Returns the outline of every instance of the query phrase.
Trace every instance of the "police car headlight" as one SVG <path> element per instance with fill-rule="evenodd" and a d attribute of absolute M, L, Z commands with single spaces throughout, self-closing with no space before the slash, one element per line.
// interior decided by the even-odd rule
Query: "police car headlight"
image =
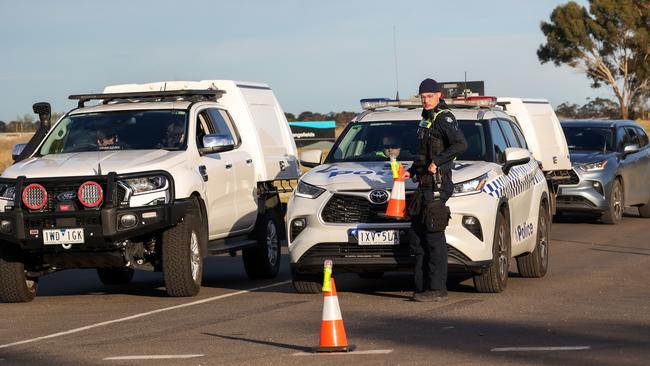
<path fill-rule="evenodd" d="M 326 190 L 321 188 L 305 183 L 301 180 L 299 180 L 297 188 L 295 192 L 296 196 L 305 198 L 314 199 L 320 196 Z"/>
<path fill-rule="evenodd" d="M 126 192 L 124 199 L 130 207 L 151 206 L 149 205 L 165 204 L 170 201 L 170 184 L 168 179 L 162 175 L 154 175 L 152 176 L 148 176 L 135 178 L 123 179 L 117 181 L 118 185 L 122 186 Z"/>
<path fill-rule="evenodd" d="M 488 178 L 487 174 L 484 174 L 474 179 L 458 183 L 454 185 L 454 196 L 461 195 L 471 194 L 480 192 L 485 184 Z"/>
<path fill-rule="evenodd" d="M 579 168 L 585 172 L 598 171 L 605 169 L 606 166 L 608 162 L 608 160 L 604 160 L 602 161 L 580 165 Z"/>

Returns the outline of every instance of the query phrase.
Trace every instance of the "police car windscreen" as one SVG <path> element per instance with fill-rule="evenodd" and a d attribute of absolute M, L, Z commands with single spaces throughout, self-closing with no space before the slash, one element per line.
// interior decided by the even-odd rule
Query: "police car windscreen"
<path fill-rule="evenodd" d="M 46 138 L 39 152 L 42 155 L 109 150 L 132 150 L 155 149 L 178 150 L 186 148 L 187 122 L 187 111 L 175 110 L 131 110 L 129 111 L 115 111 L 96 113 L 75 114 L 67 116 L 57 124 Z"/>
<path fill-rule="evenodd" d="M 339 139 L 333 150 L 329 155 L 325 163 L 363 161 L 388 161 L 391 155 L 396 156 L 398 161 L 413 161 L 416 151 L 416 138 L 419 121 L 409 120 L 404 121 L 358 122 L 354 122 Z M 473 144 L 458 160 L 486 160 L 485 130 L 481 122 L 473 121 L 459 121 L 459 125 L 469 143 Z"/>
<path fill-rule="evenodd" d="M 604 151 L 613 151 L 613 136 L 612 129 L 608 127 L 584 127 L 563 127 L 564 132 L 568 147 L 571 150 Z"/>

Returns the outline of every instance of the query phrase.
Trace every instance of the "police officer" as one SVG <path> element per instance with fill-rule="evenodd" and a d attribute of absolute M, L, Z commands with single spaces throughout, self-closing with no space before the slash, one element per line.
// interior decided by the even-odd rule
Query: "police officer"
<path fill-rule="evenodd" d="M 466 150 L 467 144 L 454 116 L 442 98 L 442 91 L 438 83 L 432 79 L 426 79 L 419 85 L 419 94 L 423 106 L 422 119 L 418 128 L 416 154 L 413 164 L 405 174 L 403 178 L 411 178 L 419 183 L 418 188 L 409 207 L 411 218 L 410 242 L 416 256 L 416 265 L 414 273 L 415 291 L 413 295 L 413 301 L 445 301 L 447 297 L 446 285 L 447 273 L 447 254 L 446 239 L 444 231 L 450 217 L 449 208 L 444 204 L 453 193 L 452 172 L 453 160 Z"/>

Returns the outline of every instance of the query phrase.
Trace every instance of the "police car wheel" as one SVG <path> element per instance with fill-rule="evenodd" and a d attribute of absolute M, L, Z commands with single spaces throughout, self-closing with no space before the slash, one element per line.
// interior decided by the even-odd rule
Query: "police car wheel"
<path fill-rule="evenodd" d="M 550 215 L 545 201 L 540 204 L 535 249 L 530 253 L 517 257 L 517 267 L 522 277 L 533 278 L 539 278 L 544 277 L 547 272 L 548 266 L 548 260 L 550 236 Z"/>
<path fill-rule="evenodd" d="M 292 268 L 291 272 L 292 278 L 292 284 L 297 293 L 310 294 L 318 293 L 322 291 L 322 284 L 319 280 L 319 278 L 322 282 L 323 274 L 306 273 L 308 274 L 299 273 Z"/>
<path fill-rule="evenodd" d="M 624 190 L 620 179 L 615 179 L 610 191 L 609 200 L 609 206 L 605 212 L 601 215 L 601 221 L 606 224 L 610 224 L 614 225 L 621 222 L 624 209 Z"/>
<path fill-rule="evenodd" d="M 502 212 L 498 212 L 496 219 L 495 230 L 493 244 L 493 257 L 491 265 L 480 274 L 473 277 L 476 290 L 481 293 L 498 293 L 503 291 L 506 287 L 507 283 L 511 252 L 511 245 L 509 231 L 509 226 Z"/>
<path fill-rule="evenodd" d="M 126 267 L 119 267 L 115 268 L 98 268 L 97 273 L 100 280 L 104 285 L 122 285 L 130 283 L 135 273 L 134 269 Z"/>
<path fill-rule="evenodd" d="M 280 222 L 279 216 L 276 210 L 269 209 L 262 215 L 258 217 L 256 225 L 251 238 L 258 240 L 258 244 L 252 247 L 243 249 L 242 253 L 244 266 L 247 276 L 251 279 L 266 279 L 276 277 L 280 267 L 281 251 L 280 231 L 282 226 Z"/>
<path fill-rule="evenodd" d="M 168 296 L 179 297 L 196 296 L 200 292 L 203 270 L 203 255 L 202 251 L 205 246 L 203 242 L 208 234 L 204 232 L 205 226 L 201 224 L 200 215 L 200 207 L 198 201 L 194 200 L 192 207 L 185 216 L 182 222 L 171 228 L 164 231 L 162 237 L 162 272 Z"/>
<path fill-rule="evenodd" d="M 32 301 L 37 293 L 38 285 L 38 277 L 33 278 L 27 277 L 24 265 L 16 253 L 9 248 L 0 246 L 0 301 L 9 303 L 28 302 Z"/>

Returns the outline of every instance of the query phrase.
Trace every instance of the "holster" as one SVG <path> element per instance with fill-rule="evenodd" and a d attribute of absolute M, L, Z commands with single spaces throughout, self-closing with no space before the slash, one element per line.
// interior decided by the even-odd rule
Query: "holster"
<path fill-rule="evenodd" d="M 443 201 L 439 199 L 436 199 L 431 201 L 426 202 L 423 214 L 422 219 L 427 231 L 432 232 L 439 232 L 444 231 L 448 224 L 451 217 L 449 206 L 448 208 Z"/>

